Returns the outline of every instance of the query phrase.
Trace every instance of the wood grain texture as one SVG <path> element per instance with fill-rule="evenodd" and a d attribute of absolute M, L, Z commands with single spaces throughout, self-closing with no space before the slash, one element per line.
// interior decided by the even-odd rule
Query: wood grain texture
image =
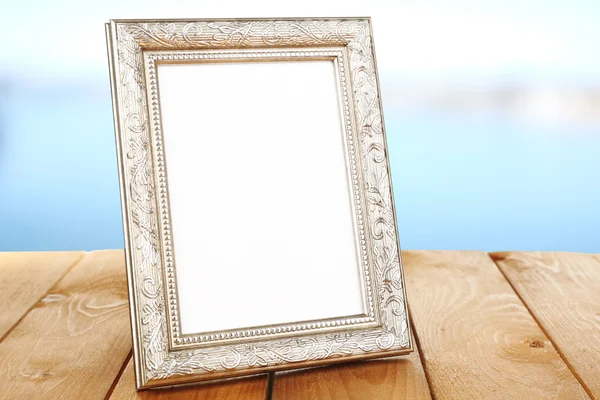
<path fill-rule="evenodd" d="M 133 363 L 130 359 L 109 400 L 204 400 L 231 399 L 264 400 L 267 398 L 268 382 L 268 375 L 261 375 L 253 377 L 236 379 L 211 383 L 205 383 L 181 387 L 139 391 L 136 391 Z"/>
<path fill-rule="evenodd" d="M 453 251 L 406 251 L 403 255 L 409 306 L 418 341 L 423 353 L 423 361 L 433 396 L 439 399 L 473 399 L 477 398 L 494 399 L 573 399 L 588 398 L 584 390 L 488 255 L 481 252 Z"/>
<path fill-rule="evenodd" d="M 571 367 L 573 371 L 580 379 L 592 397 L 600 398 L 600 261 L 595 256 L 578 253 L 503 252 L 490 254 L 492 258 L 497 264 Z"/>
<path fill-rule="evenodd" d="M 276 373 L 273 387 L 272 400 L 281 400 L 320 399 L 324 400 L 367 399 L 431 399 L 427 382 L 417 349 L 410 354 L 403 357 L 376 360 L 360 361 L 318 368 Z"/>
<path fill-rule="evenodd" d="M 131 342 L 125 270 L 123 251 L 99 251 L 86 254 L 82 260 L 30 311 L 0 344 L 0 376 L 1 398 L 6 399 L 103 399 L 130 352 Z"/>
<path fill-rule="evenodd" d="M 0 253 L 0 303 L 2 307 L 0 314 L 0 338 L 4 337 L 19 319 L 46 294 L 49 289 L 76 263 L 84 256 L 85 252 L 14 252 L 12 253 Z"/>

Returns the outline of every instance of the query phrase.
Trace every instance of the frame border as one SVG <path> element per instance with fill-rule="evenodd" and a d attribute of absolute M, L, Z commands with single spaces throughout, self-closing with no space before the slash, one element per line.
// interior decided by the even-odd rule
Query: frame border
<path fill-rule="evenodd" d="M 242 341 L 246 338 L 267 336 L 277 334 L 295 335 L 304 331 L 318 331 L 324 328 L 339 329 L 376 327 L 380 323 L 375 308 L 376 304 L 373 298 L 373 289 L 369 274 L 370 266 L 367 259 L 361 261 L 361 253 L 367 250 L 366 244 L 361 244 L 360 240 L 364 237 L 363 206 L 365 200 L 359 188 L 359 174 L 350 166 L 357 164 L 356 152 L 349 149 L 354 141 L 354 137 L 351 126 L 343 122 L 352 120 L 350 104 L 346 82 L 349 78 L 346 72 L 345 53 L 342 48 L 279 48 L 273 49 L 217 50 L 167 52 L 161 51 L 144 51 L 145 75 L 147 84 L 147 97 L 152 102 L 150 116 L 153 126 L 151 133 L 160 216 L 159 225 L 163 245 L 169 249 L 163 256 L 165 274 L 164 279 L 167 284 L 167 296 L 169 324 L 167 325 L 171 349 L 218 343 Z M 360 273 L 363 308 L 367 313 L 325 319 L 276 324 L 193 334 L 182 334 L 180 325 L 177 274 L 177 265 L 174 246 L 172 242 L 172 223 L 170 219 L 167 164 L 163 151 L 163 139 L 157 69 L 160 64 L 209 63 L 228 62 L 276 62 L 290 60 L 301 61 L 322 60 L 333 61 L 343 138 L 345 165 L 350 190 L 349 200 L 353 208 L 353 228 L 355 240 L 357 267 Z"/>
<path fill-rule="evenodd" d="M 120 182 L 137 388 L 144 388 L 259 373 L 267 371 L 402 354 L 412 351 L 403 275 L 379 87 L 369 18 L 275 18 L 271 19 L 113 20 L 106 25 Z M 149 57 L 164 54 L 183 60 L 185 54 L 215 53 L 266 53 L 275 49 L 280 52 L 336 52 L 340 82 L 348 86 L 348 91 L 340 93 L 343 110 L 346 144 L 357 232 L 364 293 L 368 295 L 366 320 L 355 326 L 357 317 L 344 331 L 330 320 L 301 322 L 307 327 L 299 332 L 277 326 L 248 330 L 249 336 L 203 335 L 208 342 L 175 334 L 178 326 L 175 282 L 169 218 L 161 219 L 163 205 L 168 206 L 167 184 L 160 149 L 160 124 L 157 88 L 150 83 L 154 66 Z"/>

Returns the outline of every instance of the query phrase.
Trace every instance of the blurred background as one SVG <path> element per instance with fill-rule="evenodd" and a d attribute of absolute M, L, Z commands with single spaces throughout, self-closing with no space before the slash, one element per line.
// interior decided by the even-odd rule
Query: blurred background
<path fill-rule="evenodd" d="M 372 16 L 401 239 L 404 249 L 550 250 L 600 252 L 600 23 L 600 4 L 597 0 L 407 1 L 226 1 L 122 1 L 80 2 L 75 0 L 18 2 L 1 1 L 0 44 L 0 251 L 35 250 L 86 250 L 123 247 L 118 179 L 107 62 L 103 24 L 111 18 L 184 18 L 309 16 Z"/>

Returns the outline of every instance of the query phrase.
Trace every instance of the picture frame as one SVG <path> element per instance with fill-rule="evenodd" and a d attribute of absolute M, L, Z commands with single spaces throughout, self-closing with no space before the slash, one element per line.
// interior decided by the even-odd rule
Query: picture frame
<path fill-rule="evenodd" d="M 138 389 L 225 378 L 354 360 L 408 354 L 412 348 L 391 177 L 370 18 L 276 18 L 262 19 L 110 20 L 106 28 L 120 182 L 136 383 Z"/>

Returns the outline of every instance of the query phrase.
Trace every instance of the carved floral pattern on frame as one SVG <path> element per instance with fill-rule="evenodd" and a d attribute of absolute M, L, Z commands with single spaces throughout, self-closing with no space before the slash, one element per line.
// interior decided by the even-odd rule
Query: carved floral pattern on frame
<path fill-rule="evenodd" d="M 126 201 L 125 224 L 130 228 L 126 231 L 135 299 L 132 310 L 137 323 L 134 334 L 142 349 L 138 355 L 144 382 L 180 375 L 211 373 L 341 357 L 356 356 L 377 351 L 410 349 L 410 341 L 392 194 L 370 25 L 369 19 L 286 20 L 163 22 L 111 22 L 115 81 L 121 153 L 122 184 Z M 165 266 L 173 257 L 171 246 L 161 248 L 163 224 L 158 216 L 159 202 L 168 200 L 156 195 L 167 180 L 156 179 L 153 163 L 151 133 L 154 126 L 148 112 L 153 98 L 148 99 L 143 52 L 147 50 L 183 50 L 321 47 L 345 46 L 353 101 L 353 125 L 362 178 L 359 182 L 365 202 L 363 206 L 365 232 L 361 239 L 368 249 L 363 256 L 368 260 L 381 327 L 367 331 L 327 332 L 287 338 L 263 338 L 259 341 L 228 344 L 212 347 L 183 349 L 174 351 L 169 349 L 165 298 L 171 291 L 170 282 L 165 282 Z"/>

